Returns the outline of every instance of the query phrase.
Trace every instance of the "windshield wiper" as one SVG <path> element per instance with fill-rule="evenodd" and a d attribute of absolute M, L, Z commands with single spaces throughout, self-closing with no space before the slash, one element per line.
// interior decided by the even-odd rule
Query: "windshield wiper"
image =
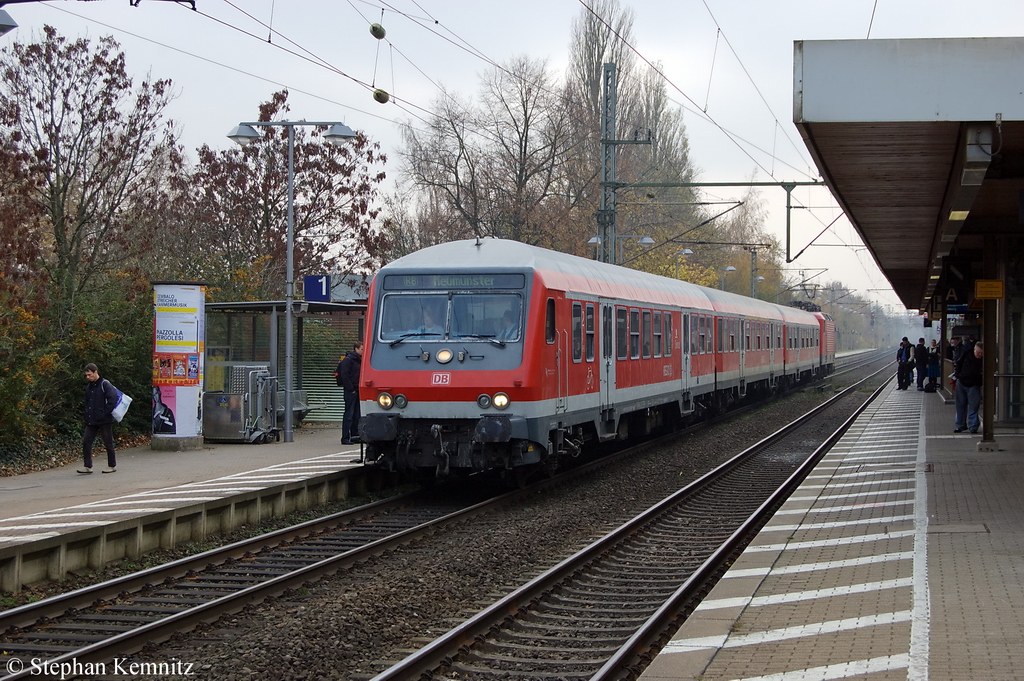
<path fill-rule="evenodd" d="M 401 343 L 405 340 L 412 337 L 433 336 L 439 336 L 443 334 L 436 332 L 410 332 L 402 335 L 389 343 L 389 347 L 393 347 Z"/>
<path fill-rule="evenodd" d="M 505 347 L 506 343 L 500 339 L 496 339 L 493 334 L 457 334 L 457 338 L 473 338 L 486 340 L 499 347 Z"/>

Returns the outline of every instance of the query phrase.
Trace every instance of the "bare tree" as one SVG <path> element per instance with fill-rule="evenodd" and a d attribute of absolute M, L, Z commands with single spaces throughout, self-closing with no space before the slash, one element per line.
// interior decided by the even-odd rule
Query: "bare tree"
<path fill-rule="evenodd" d="M 486 194 L 486 180 L 481 168 L 484 154 L 483 141 L 476 128 L 470 106 L 442 89 L 442 95 L 435 101 L 427 132 L 421 133 L 411 126 L 404 129 L 405 149 L 402 153 L 405 173 L 412 185 L 425 192 L 432 199 L 442 199 L 449 209 L 458 215 L 463 226 L 462 238 L 486 235 L 490 199 Z"/>
<path fill-rule="evenodd" d="M 483 84 L 481 122 L 482 133 L 492 140 L 487 158 L 486 168 L 489 186 L 493 189 L 495 209 L 491 231 L 492 235 L 535 244 L 542 239 L 550 228 L 539 220 L 542 205 L 554 199 L 561 167 L 562 155 L 568 127 L 554 80 L 545 63 L 518 57 L 500 69 L 492 69 L 487 75 Z"/>
<path fill-rule="evenodd" d="M 427 202 L 419 213 L 421 229 L 443 230 L 451 238 L 491 235 L 533 243 L 546 240 L 550 225 L 540 217 L 552 211 L 552 204 L 563 204 L 561 168 L 567 128 L 566 115 L 558 86 L 545 63 L 520 57 L 487 72 L 481 82 L 480 106 L 474 108 L 445 93 L 436 103 L 427 133 L 407 129 L 404 170 L 411 184 L 424 191 Z M 444 209 L 459 218 L 460 225 L 454 225 L 439 212 Z M 425 236 L 426 241 L 435 241 L 437 236 Z"/>

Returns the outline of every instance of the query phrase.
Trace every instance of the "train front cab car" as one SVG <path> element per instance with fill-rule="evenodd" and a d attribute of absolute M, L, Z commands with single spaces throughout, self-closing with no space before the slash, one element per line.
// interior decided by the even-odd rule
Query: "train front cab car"
<path fill-rule="evenodd" d="M 818 349 L 819 320 L 805 312 L 510 241 L 488 239 L 447 243 L 419 251 L 383 267 L 372 283 L 361 385 L 364 418 L 360 429 L 368 461 L 414 477 L 444 477 L 491 469 L 515 473 L 539 469 L 552 471 L 581 453 L 584 444 L 638 436 L 718 412 L 748 396 L 762 396 L 821 371 Z"/>

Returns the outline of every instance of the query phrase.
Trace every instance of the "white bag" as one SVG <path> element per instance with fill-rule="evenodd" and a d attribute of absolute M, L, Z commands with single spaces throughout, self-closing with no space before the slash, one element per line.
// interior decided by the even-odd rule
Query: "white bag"
<path fill-rule="evenodd" d="M 117 394 L 118 400 L 111 414 L 114 420 L 118 422 L 121 422 L 129 407 L 132 401 L 131 397 L 125 394 L 114 386 L 112 386 Z"/>

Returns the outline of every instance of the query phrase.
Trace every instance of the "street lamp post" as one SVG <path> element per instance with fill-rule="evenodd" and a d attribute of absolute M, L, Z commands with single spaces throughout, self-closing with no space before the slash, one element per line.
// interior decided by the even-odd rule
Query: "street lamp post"
<path fill-rule="evenodd" d="M 735 271 L 736 269 L 735 267 L 730 265 L 725 267 L 722 271 L 721 278 L 720 286 L 720 290 L 724 291 L 725 275 L 728 272 Z"/>
<path fill-rule="evenodd" d="M 245 122 L 238 125 L 229 133 L 228 138 L 243 146 L 261 138 L 255 127 L 281 126 L 286 128 L 288 145 L 287 216 L 286 263 L 285 356 L 285 397 L 284 440 L 287 444 L 293 441 L 294 398 L 293 391 L 293 372 L 294 336 L 293 332 L 294 270 L 293 256 L 294 246 L 294 126 L 315 126 L 328 127 L 328 131 L 323 135 L 332 145 L 339 146 L 357 136 L 347 125 L 335 122 L 278 121 L 270 122 Z"/>

